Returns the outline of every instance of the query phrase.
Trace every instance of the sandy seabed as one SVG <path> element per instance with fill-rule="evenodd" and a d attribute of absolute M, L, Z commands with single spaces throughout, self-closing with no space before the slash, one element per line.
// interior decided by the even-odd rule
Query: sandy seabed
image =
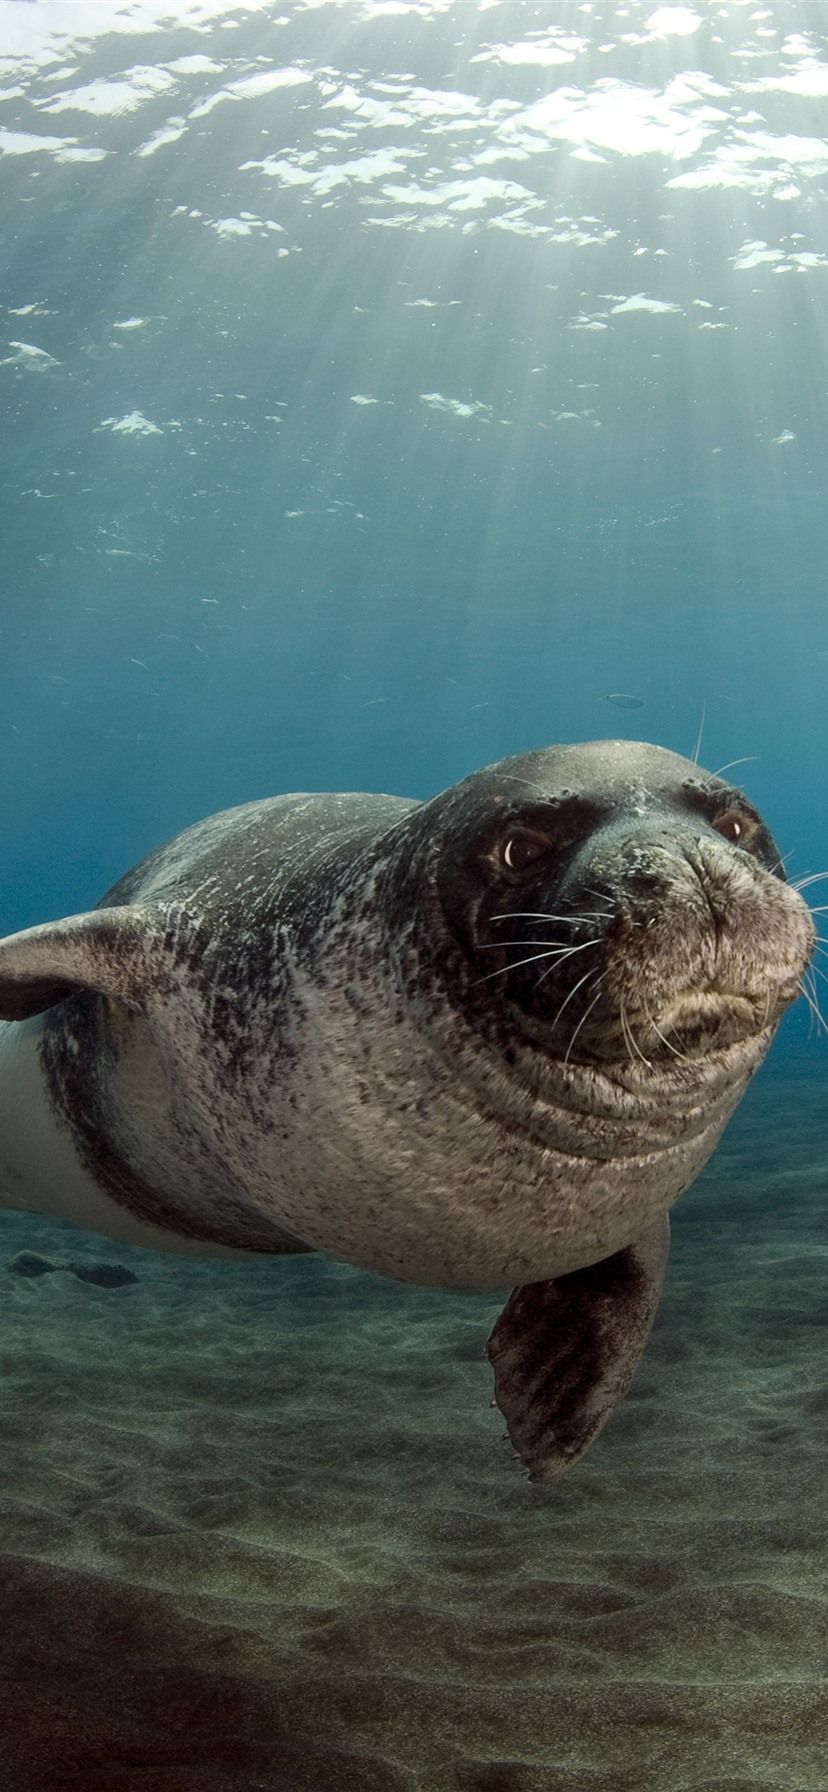
<path fill-rule="evenodd" d="M 678 1211 L 666 1296 L 633 1392 L 584 1461 L 555 1485 L 530 1486 L 502 1439 L 481 1347 L 500 1298 L 403 1288 L 315 1258 L 245 1264 L 193 1262 L 115 1247 L 59 1226 L 8 1215 L 0 1221 L 2 1480 L 0 1484 L 0 1788 L 14 1792 L 464 1792 L 828 1792 L 828 1127 L 824 1065 L 801 1078 L 764 1075 L 704 1178 Z M 57 1260 L 124 1262 L 141 1280 L 108 1290 L 63 1273 L 27 1279 L 2 1268 L 23 1249 Z"/>

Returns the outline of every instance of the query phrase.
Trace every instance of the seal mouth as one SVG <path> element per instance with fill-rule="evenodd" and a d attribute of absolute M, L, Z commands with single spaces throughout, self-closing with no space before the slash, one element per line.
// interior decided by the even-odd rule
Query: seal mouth
<path fill-rule="evenodd" d="M 760 1038 L 778 1020 L 780 1008 L 770 993 L 759 995 L 737 991 L 713 989 L 690 989 L 674 995 L 654 1009 L 641 1007 L 635 1000 L 615 1002 L 578 1032 L 573 1049 L 566 1052 L 567 1061 L 636 1062 L 649 1064 L 680 1060 L 693 1062 Z"/>
<path fill-rule="evenodd" d="M 672 1051 L 687 1057 L 697 1057 L 758 1035 L 777 1018 L 770 990 L 763 996 L 725 989 L 683 991 L 670 1000 L 654 1017 L 648 1015 L 638 1036 L 644 1049 L 658 1050 L 661 1054 Z"/>

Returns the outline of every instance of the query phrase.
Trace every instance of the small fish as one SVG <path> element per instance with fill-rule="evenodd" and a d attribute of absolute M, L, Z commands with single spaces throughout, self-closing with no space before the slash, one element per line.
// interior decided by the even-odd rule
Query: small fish
<path fill-rule="evenodd" d="M 611 703 L 618 708 L 632 710 L 644 707 L 644 700 L 632 694 L 624 692 L 614 692 L 605 695 L 602 700 Z"/>

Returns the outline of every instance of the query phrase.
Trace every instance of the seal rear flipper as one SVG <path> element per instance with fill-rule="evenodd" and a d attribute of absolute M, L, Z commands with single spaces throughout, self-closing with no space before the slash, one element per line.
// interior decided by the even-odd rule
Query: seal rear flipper
<path fill-rule="evenodd" d="M 159 924 L 157 912 L 134 905 L 99 909 L 28 929 L 0 940 L 0 1019 L 19 1021 L 41 1013 L 78 989 L 88 989 L 122 1002 L 128 1008 L 139 1012 L 145 1009 L 147 997 L 147 964 L 158 960 Z"/>
<path fill-rule="evenodd" d="M 527 1284 L 514 1289 L 486 1342 L 486 1352 L 494 1371 L 496 1403 L 506 1421 L 508 1434 L 532 1481 L 551 1479 L 573 1464 L 585 1451 L 628 1390 L 649 1334 L 661 1291 L 669 1244 L 669 1220 L 665 1214 L 625 1249 L 598 1263 L 553 1280 Z"/>

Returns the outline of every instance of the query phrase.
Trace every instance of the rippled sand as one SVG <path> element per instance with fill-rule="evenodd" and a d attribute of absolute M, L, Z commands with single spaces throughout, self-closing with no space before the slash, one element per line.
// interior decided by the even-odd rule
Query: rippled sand
<path fill-rule="evenodd" d="M 499 1299 L 403 1288 L 316 1260 L 198 1265 L 113 1247 L 44 1223 L 3 1219 L 0 1264 L 25 1247 L 53 1258 L 123 1261 L 141 1276 L 137 1286 L 106 1290 L 58 1273 L 27 1281 L 3 1270 L 0 1725 L 3 1792 L 254 1792 L 761 1792 L 824 1792 L 828 1782 L 828 1150 L 823 1075 L 799 1082 L 765 1079 L 676 1221 L 668 1291 L 633 1393 L 581 1466 L 551 1488 L 529 1486 L 503 1443 L 481 1346 Z"/>

